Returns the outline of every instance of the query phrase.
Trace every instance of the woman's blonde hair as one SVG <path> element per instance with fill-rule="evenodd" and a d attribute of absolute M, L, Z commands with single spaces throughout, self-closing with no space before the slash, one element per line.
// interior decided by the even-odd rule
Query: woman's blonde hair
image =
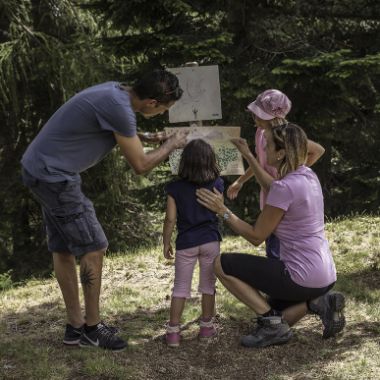
<path fill-rule="evenodd" d="M 289 123 L 278 126 L 275 126 L 268 130 L 272 133 L 275 149 L 277 151 L 284 148 L 285 155 L 280 164 L 279 171 L 279 177 L 282 178 L 289 173 L 296 170 L 301 165 L 305 164 L 307 157 L 307 142 L 308 140 L 306 134 L 301 127 L 295 124 Z"/>
<path fill-rule="evenodd" d="M 269 123 L 272 128 L 275 127 L 283 125 L 288 123 L 288 121 L 284 118 L 280 118 L 276 117 L 276 118 L 269 120 Z"/>

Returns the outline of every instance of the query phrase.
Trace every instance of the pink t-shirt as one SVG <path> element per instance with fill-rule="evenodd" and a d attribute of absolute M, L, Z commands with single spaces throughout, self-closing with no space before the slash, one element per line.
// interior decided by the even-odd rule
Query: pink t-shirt
<path fill-rule="evenodd" d="M 266 159 L 266 151 L 265 153 L 266 140 L 264 134 L 264 129 L 260 128 L 257 128 L 255 136 L 255 151 L 259 162 L 262 168 L 269 174 L 274 178 L 277 178 L 277 169 L 272 166 L 268 165 Z M 261 187 L 260 196 L 260 209 L 262 210 L 266 202 L 267 193 Z"/>
<path fill-rule="evenodd" d="M 324 231 L 324 205 L 321 187 L 317 175 L 309 168 L 303 165 L 295 171 L 290 173 L 280 180 L 273 181 L 267 197 L 267 204 L 284 210 L 285 214 L 274 232 L 280 241 L 280 258 L 284 263 L 293 281 L 302 286 L 313 288 L 321 288 L 329 285 L 336 280 L 336 272 L 334 263 Z"/>

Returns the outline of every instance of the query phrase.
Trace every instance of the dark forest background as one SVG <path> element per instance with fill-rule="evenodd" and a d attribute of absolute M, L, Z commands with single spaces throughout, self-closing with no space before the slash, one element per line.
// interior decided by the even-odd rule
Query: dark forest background
<path fill-rule="evenodd" d="M 225 0 L 205 1 L 155 0 L 1 0 L 0 8 L 0 273 L 11 273 L 15 278 L 48 273 L 51 265 L 38 206 L 21 184 L 19 161 L 27 146 L 53 112 L 72 95 L 84 88 L 103 81 L 114 80 L 132 83 L 141 73 L 156 67 L 178 67 L 189 61 L 197 61 L 200 65 L 219 64 L 222 99 L 223 119 L 216 122 L 220 125 L 241 125 L 243 137 L 253 141 L 254 131 L 252 120 L 245 111 L 246 105 L 266 88 L 279 88 L 289 96 L 294 105 L 288 119 L 304 127 L 309 137 L 325 147 L 326 153 L 314 167 L 323 185 L 327 218 L 357 213 L 378 214 L 380 209 L 380 94 L 380 2 L 376 0 Z M 144 178 L 134 176 L 116 149 L 105 161 L 83 174 L 85 192 L 93 200 L 110 241 L 111 251 L 121 251 L 137 245 L 155 243 L 159 237 L 155 229 L 155 215 L 165 207 L 164 184 L 171 178 L 168 166 L 164 164 Z M 242 217 L 253 220 L 258 210 L 258 189 L 255 181 L 249 181 L 231 207 Z M 168 124 L 167 115 L 150 120 L 138 119 L 139 130 L 159 131 Z M 226 179 L 227 185 L 233 181 L 232 177 Z"/>

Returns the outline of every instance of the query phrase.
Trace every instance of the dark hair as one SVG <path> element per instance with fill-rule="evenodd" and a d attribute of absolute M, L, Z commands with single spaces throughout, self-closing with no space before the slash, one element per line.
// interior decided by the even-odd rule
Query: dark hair
<path fill-rule="evenodd" d="M 285 156 L 280 164 L 279 173 L 280 178 L 282 178 L 287 174 L 297 169 L 301 165 L 305 164 L 307 157 L 307 135 L 300 126 L 292 123 L 288 123 L 283 125 L 274 127 L 269 130 L 272 134 L 276 152 L 283 148 L 285 151 Z"/>
<path fill-rule="evenodd" d="M 178 175 L 181 178 L 199 185 L 203 185 L 217 179 L 220 174 L 220 170 L 216 160 L 215 154 L 212 148 L 208 143 L 201 139 L 195 139 L 188 143 L 183 150 L 179 165 Z"/>
<path fill-rule="evenodd" d="M 133 90 L 140 99 L 154 99 L 161 103 L 166 104 L 172 101 L 176 101 L 180 99 L 182 95 L 183 91 L 179 86 L 179 82 L 177 76 L 170 72 L 165 70 L 157 69 L 153 71 L 148 73 L 143 76 L 137 81 L 133 87 Z"/>

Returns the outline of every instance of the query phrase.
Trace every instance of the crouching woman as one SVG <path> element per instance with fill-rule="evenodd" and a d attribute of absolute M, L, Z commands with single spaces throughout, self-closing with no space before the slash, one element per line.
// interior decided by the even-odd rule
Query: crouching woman
<path fill-rule="evenodd" d="M 305 133 L 298 125 L 289 124 L 265 130 L 267 163 L 278 170 L 279 180 L 268 179 L 271 183 L 266 203 L 256 222 L 253 226 L 234 215 L 223 203 L 223 196 L 215 188 L 213 192 L 206 189 L 197 190 L 198 202 L 220 215 L 234 231 L 256 246 L 260 244 L 273 233 L 280 239 L 280 259 L 237 253 L 226 253 L 215 260 L 215 273 L 224 286 L 237 298 L 257 314 L 257 326 L 250 334 L 242 337 L 241 344 L 248 347 L 261 347 L 285 343 L 292 337 L 291 327 L 309 312 L 319 315 L 324 326 L 323 337 L 327 338 L 335 335 L 344 328 L 345 319 L 342 311 L 344 307 L 344 296 L 337 292 L 331 292 L 336 280 L 336 270 L 324 229 L 324 208 L 322 190 L 316 174 L 304 164 L 307 157 L 307 138 Z M 233 142 L 250 165 L 253 155 L 244 139 L 234 139 Z M 260 292 L 267 294 L 266 299 Z"/>

